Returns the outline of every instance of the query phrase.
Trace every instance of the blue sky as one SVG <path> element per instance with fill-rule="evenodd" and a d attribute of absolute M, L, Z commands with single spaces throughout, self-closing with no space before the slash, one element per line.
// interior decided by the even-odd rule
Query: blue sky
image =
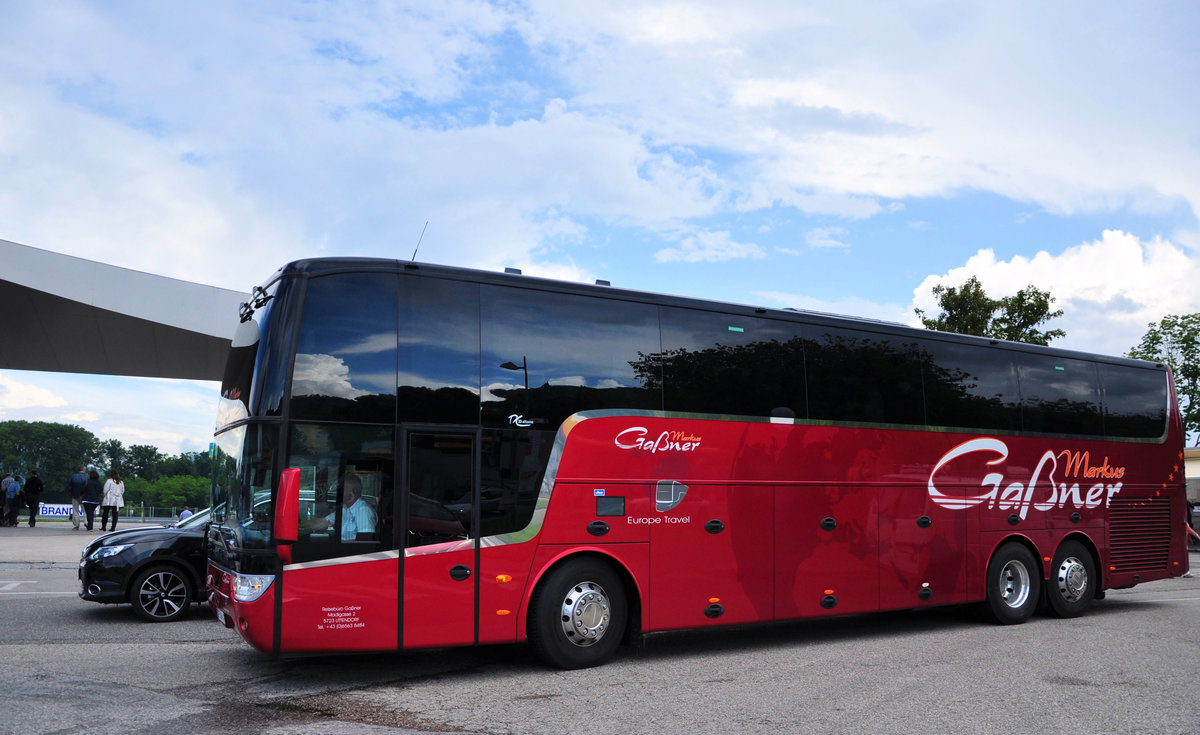
<path fill-rule="evenodd" d="M 0 2 L 0 237 L 31 246 L 244 291 L 290 259 L 323 255 L 410 256 L 427 221 L 418 260 L 487 269 L 516 266 L 531 274 L 776 307 L 789 306 L 911 322 L 915 307 L 932 308 L 931 287 L 978 277 L 994 297 L 1033 283 L 1057 296 L 1065 347 L 1119 355 L 1135 345 L 1151 320 L 1200 310 L 1200 43 L 1200 7 L 1191 2 L 1010 3 L 578 2 Z M 170 453 L 207 448 L 217 400 L 214 385 L 0 371 L 0 419 L 63 420 L 128 443 L 154 443 Z"/>

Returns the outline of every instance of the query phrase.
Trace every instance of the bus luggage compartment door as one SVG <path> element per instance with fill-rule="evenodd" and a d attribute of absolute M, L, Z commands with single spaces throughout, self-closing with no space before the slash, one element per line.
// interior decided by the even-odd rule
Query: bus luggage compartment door
<path fill-rule="evenodd" d="M 649 618 L 652 631 L 772 620 L 773 608 L 772 516 L 774 488 L 770 486 L 693 485 L 683 492 L 678 488 L 665 488 L 659 482 L 658 496 L 673 492 L 678 504 L 661 511 L 668 503 L 659 503 L 650 515 L 651 525 L 650 603 Z"/>
<path fill-rule="evenodd" d="M 775 488 L 775 606 L 777 619 L 876 611 L 879 605 L 878 514 L 876 495 L 872 489 L 859 486 L 789 485 Z"/>

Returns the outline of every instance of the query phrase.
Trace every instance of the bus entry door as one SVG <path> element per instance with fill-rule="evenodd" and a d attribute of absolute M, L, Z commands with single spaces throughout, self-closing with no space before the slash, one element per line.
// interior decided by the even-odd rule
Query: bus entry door
<path fill-rule="evenodd" d="M 477 560 L 479 433 L 426 429 L 405 429 L 401 435 L 403 533 L 404 537 L 402 616 L 402 644 L 404 648 L 415 648 L 473 644 L 476 640 L 477 600 Z"/>

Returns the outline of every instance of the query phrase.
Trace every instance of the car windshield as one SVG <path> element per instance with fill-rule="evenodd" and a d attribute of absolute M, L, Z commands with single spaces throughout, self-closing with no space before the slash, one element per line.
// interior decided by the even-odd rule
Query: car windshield
<path fill-rule="evenodd" d="M 195 526 L 202 525 L 208 522 L 211 513 L 211 509 L 206 509 L 197 512 L 185 519 L 174 524 L 174 527 L 181 528 L 191 527 Z"/>

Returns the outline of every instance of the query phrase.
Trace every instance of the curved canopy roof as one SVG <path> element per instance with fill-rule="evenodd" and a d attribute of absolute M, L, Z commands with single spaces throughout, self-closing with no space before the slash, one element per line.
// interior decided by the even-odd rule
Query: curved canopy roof
<path fill-rule="evenodd" d="M 220 380 L 236 321 L 238 306 L 247 296 L 238 292 L 137 271 L 47 251 L 0 239 L 0 368 L 166 378 Z"/>

